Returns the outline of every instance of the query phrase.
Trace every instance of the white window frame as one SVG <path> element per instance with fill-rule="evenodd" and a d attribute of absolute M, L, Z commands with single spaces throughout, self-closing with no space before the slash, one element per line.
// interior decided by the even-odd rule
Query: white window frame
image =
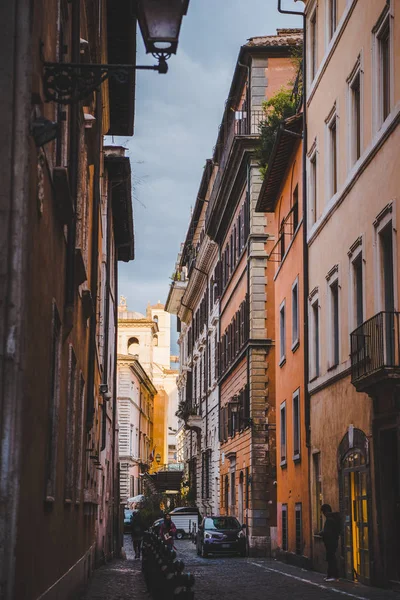
<path fill-rule="evenodd" d="M 308 154 L 308 197 L 309 201 L 308 206 L 308 220 L 310 229 L 317 221 L 318 217 L 318 158 L 317 141 L 315 140 Z"/>
<path fill-rule="evenodd" d="M 335 197 L 339 190 L 339 124 L 337 103 L 335 103 L 330 112 L 325 120 L 326 125 L 325 134 L 326 143 L 325 164 L 325 173 L 327 173 L 326 182 L 326 197 L 328 202 L 332 200 Z M 333 161 L 334 156 L 333 153 L 333 143 L 332 130 L 335 126 L 336 164 L 336 189 L 335 191 L 334 179 L 335 171 Z"/>
<path fill-rule="evenodd" d="M 391 223 L 392 227 L 393 259 L 394 281 L 396 284 L 398 268 L 397 259 L 397 244 L 396 233 L 397 229 L 396 220 L 396 206 L 395 202 L 389 202 L 374 220 L 374 228 L 375 266 L 374 264 L 375 275 L 374 279 L 375 283 L 375 312 L 377 313 L 385 310 L 384 303 L 384 286 L 382 266 L 382 255 L 380 235 L 385 228 Z M 398 311 L 398 299 L 397 286 L 395 283 L 394 288 L 394 298 L 395 310 Z"/>
<path fill-rule="evenodd" d="M 329 272 L 326 277 L 328 288 L 327 292 L 328 297 L 327 308 L 328 308 L 327 323 L 328 328 L 327 330 L 328 364 L 328 370 L 338 367 L 340 363 L 341 355 L 341 348 L 340 346 L 341 342 L 340 319 L 340 290 L 341 288 L 339 278 L 339 266 L 335 265 Z M 338 359 L 336 362 L 335 351 L 335 320 L 334 315 L 333 292 L 333 287 L 337 287 L 338 301 L 338 329 L 337 333 L 338 337 L 337 341 L 338 347 Z"/>
<path fill-rule="evenodd" d="M 286 320 L 287 322 L 286 313 L 286 300 L 283 300 L 279 308 L 279 366 L 282 367 L 286 361 Z"/>
<path fill-rule="evenodd" d="M 348 125 L 348 170 L 350 171 L 353 167 L 360 159 L 363 153 L 364 143 L 364 82 L 363 55 L 361 52 L 352 71 L 347 79 L 348 88 L 347 89 L 347 107 L 348 117 L 347 121 Z M 357 159 L 357 144 L 356 140 L 357 136 L 357 123 L 355 114 L 354 93 L 354 85 L 358 77 L 360 90 L 359 92 L 360 98 L 360 155 Z"/>
<path fill-rule="evenodd" d="M 318 4 L 316 0 L 309 13 L 307 26 L 308 36 L 307 42 L 308 62 L 308 84 L 310 90 L 314 80 L 318 72 Z M 312 23 L 315 19 L 315 28 L 314 32 L 315 42 L 315 65 L 313 65 L 313 56 L 312 50 L 313 46 L 312 29 Z"/>
<path fill-rule="evenodd" d="M 352 245 L 348 252 L 349 262 L 349 334 L 357 328 L 357 311 L 356 306 L 357 300 L 355 270 L 355 263 L 360 259 L 362 263 L 362 280 L 363 302 L 363 321 L 365 321 L 366 310 L 365 277 L 365 273 L 364 242 L 363 244 L 364 236 L 360 236 Z"/>
<path fill-rule="evenodd" d="M 300 335 L 300 317 L 299 312 L 300 308 L 299 295 L 299 277 L 297 277 L 292 285 L 292 292 L 291 296 L 292 304 L 292 343 L 291 350 L 295 351 L 299 345 Z M 294 292 L 295 288 L 297 297 L 296 308 L 294 304 Z M 297 317 L 296 322 L 297 320 L 296 327 L 297 331 L 297 335 L 295 337 L 295 329 L 294 325 L 295 321 L 295 316 Z M 296 309 L 296 316 L 295 313 L 295 307 Z"/>
<path fill-rule="evenodd" d="M 326 13 L 326 49 L 334 37 L 336 32 L 338 28 L 339 21 L 338 14 L 338 0 L 326 0 L 326 5 L 325 9 Z M 336 13 L 336 22 L 334 27 L 331 32 L 331 20 L 330 18 L 331 14 L 331 10 L 333 3 L 335 3 Z"/>
<path fill-rule="evenodd" d="M 321 372 L 321 321 L 320 316 L 319 293 L 318 288 L 315 288 L 311 293 L 309 297 L 309 323 L 310 325 L 309 330 L 310 340 L 309 344 L 310 352 L 309 375 L 310 382 L 320 376 Z M 314 313 L 315 309 L 317 310 L 318 320 L 318 349 L 319 353 L 316 357 L 316 334 Z M 318 370 L 317 367 L 317 360 L 318 362 Z"/>
<path fill-rule="evenodd" d="M 395 85 L 394 50 L 393 19 L 394 21 L 393 2 L 391 1 L 385 7 L 372 31 L 372 46 L 373 50 L 372 55 L 373 81 L 372 87 L 373 91 L 373 108 L 372 112 L 373 118 L 373 129 L 376 134 L 389 117 L 393 109 L 395 100 L 394 91 Z M 380 38 L 387 25 L 389 26 L 389 40 L 390 62 L 389 70 L 390 84 L 390 108 L 389 113 L 385 119 L 383 117 L 382 77 L 381 59 Z"/>
<path fill-rule="evenodd" d="M 287 427 L 287 417 L 286 400 L 281 403 L 280 408 L 280 439 L 279 451 L 280 453 L 280 466 L 282 467 L 287 465 L 288 450 Z M 282 450 L 283 446 L 282 439 L 282 432 L 284 432 L 284 436 L 285 444 L 284 443 L 285 450 L 285 454 L 282 458 Z M 285 416 L 284 429 L 282 426 L 282 412 Z"/>
<path fill-rule="evenodd" d="M 293 432 L 292 430 L 293 436 L 293 461 L 298 462 L 301 458 L 301 416 L 300 393 L 300 387 L 292 394 L 292 416 Z M 298 410 L 297 437 L 298 435 L 298 453 L 295 454 L 295 438 L 296 434 L 295 411 L 295 402 L 297 402 Z"/>

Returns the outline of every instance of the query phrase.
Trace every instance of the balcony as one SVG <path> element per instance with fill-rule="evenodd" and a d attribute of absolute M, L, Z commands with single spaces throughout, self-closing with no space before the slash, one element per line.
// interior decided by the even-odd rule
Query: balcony
<path fill-rule="evenodd" d="M 222 123 L 216 146 L 214 155 L 215 161 L 218 165 L 218 171 L 215 178 L 206 214 L 206 228 L 208 226 L 218 194 L 224 172 L 230 156 L 234 141 L 239 138 L 259 137 L 260 133 L 260 124 L 265 118 L 265 113 L 261 110 L 248 111 L 239 111 L 227 113 L 226 123 Z"/>
<path fill-rule="evenodd" d="M 351 348 L 351 381 L 358 391 L 362 391 L 374 393 L 374 387 L 383 382 L 392 382 L 397 385 L 400 380 L 400 359 L 399 312 L 382 311 L 366 321 L 350 334 Z"/>
<path fill-rule="evenodd" d="M 188 282 L 185 271 L 182 270 L 181 272 L 177 271 L 172 275 L 172 282 L 170 286 L 170 290 L 168 296 L 165 310 L 172 314 L 178 314 L 181 305 L 181 301 L 186 290 Z"/>

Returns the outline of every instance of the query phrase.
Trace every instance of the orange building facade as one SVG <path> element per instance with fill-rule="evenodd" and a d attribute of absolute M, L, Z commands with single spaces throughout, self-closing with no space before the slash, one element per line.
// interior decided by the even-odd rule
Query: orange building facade
<path fill-rule="evenodd" d="M 304 361 L 304 309 L 303 246 L 302 141 L 303 114 L 298 114 L 286 120 L 278 135 L 257 205 L 258 210 L 274 214 L 274 227 L 273 237 L 275 244 L 268 256 L 274 282 L 275 310 L 275 361 L 277 441 L 277 540 L 280 557 L 290 562 L 309 567 L 311 552 L 309 473 L 309 410 L 306 404 Z"/>

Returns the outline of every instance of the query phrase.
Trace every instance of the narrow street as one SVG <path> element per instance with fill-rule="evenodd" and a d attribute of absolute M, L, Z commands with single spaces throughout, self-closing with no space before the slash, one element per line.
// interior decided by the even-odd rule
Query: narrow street
<path fill-rule="evenodd" d="M 185 572 L 193 573 L 195 577 L 195 600 L 238 600 L 246 597 L 252 600 L 322 600 L 332 600 L 343 597 L 365 600 L 395 600 L 399 597 L 394 592 L 351 583 L 343 580 L 330 584 L 324 582 L 322 574 L 308 571 L 295 567 L 289 566 L 275 560 L 231 557 L 232 556 L 203 558 L 197 556 L 195 546 L 188 540 L 176 541 L 178 557 L 185 562 Z M 133 559 L 132 544 L 129 536 L 125 536 L 126 561 L 120 560 L 114 561 L 95 571 L 88 588 L 79 600 L 145 600 L 149 599 L 141 573 L 141 562 Z"/>

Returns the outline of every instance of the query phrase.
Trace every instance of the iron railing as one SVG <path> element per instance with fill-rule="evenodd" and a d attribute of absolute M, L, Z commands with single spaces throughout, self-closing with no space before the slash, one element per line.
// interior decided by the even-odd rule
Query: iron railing
<path fill-rule="evenodd" d="M 206 216 L 206 226 L 208 225 L 213 206 L 220 186 L 222 176 L 224 172 L 232 146 L 233 142 L 236 137 L 251 136 L 260 136 L 260 124 L 265 120 L 265 112 L 262 110 L 254 110 L 252 111 L 238 111 L 229 113 L 225 123 L 221 124 L 216 150 L 216 161 L 218 165 L 218 171 L 214 182 L 207 209 Z"/>
<path fill-rule="evenodd" d="M 350 334 L 351 348 L 351 369 L 352 383 L 356 384 L 363 378 L 367 377 L 385 369 L 392 370 L 396 368 L 400 369 L 400 347 L 399 312 L 389 311 L 382 311 L 363 323 L 355 330 Z"/>

